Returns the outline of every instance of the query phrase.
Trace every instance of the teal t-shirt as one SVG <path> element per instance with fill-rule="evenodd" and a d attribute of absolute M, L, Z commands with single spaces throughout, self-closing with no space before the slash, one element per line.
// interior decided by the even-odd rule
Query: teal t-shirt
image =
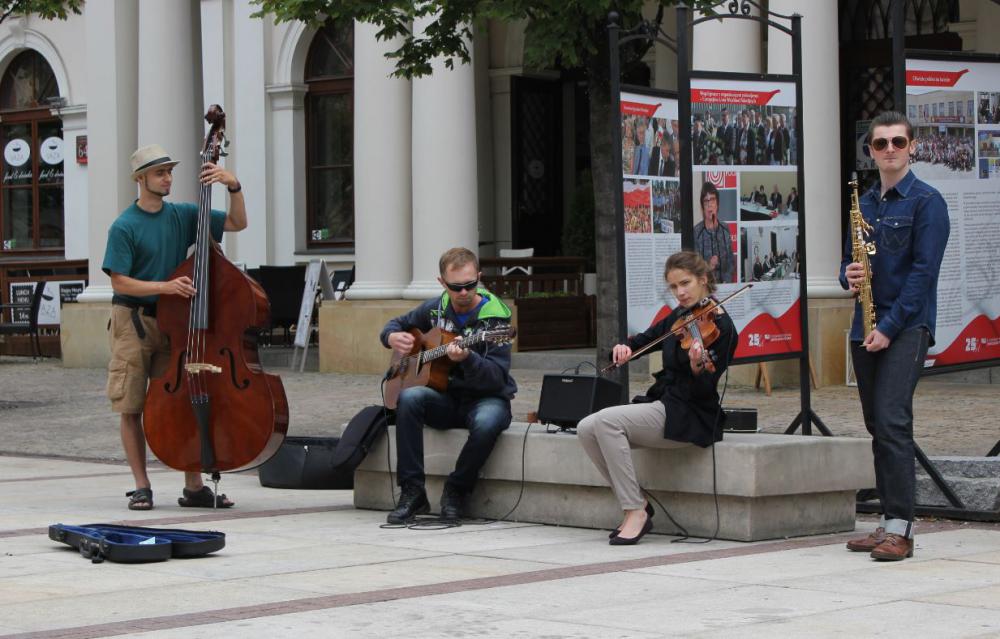
<path fill-rule="evenodd" d="M 163 207 L 158 213 L 150 213 L 141 209 L 135 202 L 122 212 L 109 229 L 107 245 L 102 268 L 106 274 L 116 273 L 142 281 L 166 281 L 173 271 L 186 259 L 188 248 L 196 242 L 198 208 L 197 204 L 163 202 Z M 210 223 L 212 238 L 221 242 L 226 215 L 224 211 L 212 210 Z M 158 296 L 138 297 L 123 295 L 127 299 L 141 303 L 155 303 Z"/>

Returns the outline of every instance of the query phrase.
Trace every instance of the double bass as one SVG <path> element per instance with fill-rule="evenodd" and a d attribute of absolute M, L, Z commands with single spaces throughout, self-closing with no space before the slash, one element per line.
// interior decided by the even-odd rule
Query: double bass
<path fill-rule="evenodd" d="M 286 434 L 289 419 L 287 399 L 279 376 L 263 372 L 257 351 L 258 334 L 269 323 L 269 301 L 261 286 L 227 259 L 211 235 L 211 187 L 201 183 L 198 207 L 198 225 L 194 252 L 169 277 L 189 276 L 197 293 L 189 299 L 174 295 L 160 295 L 156 314 L 160 331 L 169 337 L 171 350 L 166 373 L 149 381 L 142 425 L 151 451 L 166 465 L 180 471 L 206 473 L 218 482 L 220 472 L 250 469 L 264 462 L 278 450 Z M 211 124 L 200 155 L 201 164 L 218 161 L 224 141 L 225 115 L 219 105 L 212 105 L 204 118 Z"/>

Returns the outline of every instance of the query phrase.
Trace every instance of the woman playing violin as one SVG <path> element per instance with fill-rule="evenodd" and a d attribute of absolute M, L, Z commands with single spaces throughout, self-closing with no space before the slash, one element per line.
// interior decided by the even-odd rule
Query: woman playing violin
<path fill-rule="evenodd" d="M 681 448 L 693 445 L 707 447 L 721 440 L 725 418 L 716 386 L 737 347 L 737 332 L 731 318 L 708 297 L 716 288 L 710 265 L 696 252 L 683 251 L 668 257 L 665 267 L 665 280 L 679 305 L 669 316 L 613 348 L 612 355 L 615 364 L 622 364 L 632 357 L 633 352 L 675 329 L 680 329 L 660 343 L 664 369 L 655 375 L 658 381 L 648 390 L 645 402 L 606 408 L 583 419 L 577 429 L 580 442 L 598 470 L 609 483 L 624 512 L 623 523 L 611 534 L 610 545 L 633 545 L 652 528 L 653 509 L 644 497 L 636 477 L 630 449 L 634 447 Z M 700 318 L 694 322 L 685 324 L 692 313 Z"/>

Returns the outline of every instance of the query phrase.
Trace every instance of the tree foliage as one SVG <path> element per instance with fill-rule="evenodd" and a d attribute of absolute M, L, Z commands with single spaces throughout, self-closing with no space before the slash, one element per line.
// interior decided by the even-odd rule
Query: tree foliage
<path fill-rule="evenodd" d="M 58 19 L 65 20 L 70 12 L 79 15 L 85 0 L 0 0 L 0 23 L 12 16 L 21 15 L 36 15 L 45 19 Z"/>
<path fill-rule="evenodd" d="M 328 19 L 351 19 L 380 26 L 377 38 L 384 40 L 403 37 L 402 46 L 389 55 L 396 60 L 396 75 L 414 77 L 430 74 L 432 58 L 441 57 L 450 69 L 456 61 L 465 62 L 469 60 L 468 44 L 473 26 L 483 26 L 487 20 L 526 21 L 524 63 L 528 68 L 586 67 L 593 57 L 599 54 L 610 11 L 616 10 L 625 29 L 638 24 L 642 18 L 643 0 L 491 0 L 429 0 L 425 2 L 393 0 L 251 0 L 259 9 L 255 16 L 272 15 L 277 22 L 299 20 L 317 28 Z M 415 34 L 410 30 L 413 20 L 428 16 L 435 17 L 422 34 Z M 706 6 L 711 3 L 703 0 L 692 4 Z M 665 1 L 660 6 L 669 6 L 676 2 Z"/>

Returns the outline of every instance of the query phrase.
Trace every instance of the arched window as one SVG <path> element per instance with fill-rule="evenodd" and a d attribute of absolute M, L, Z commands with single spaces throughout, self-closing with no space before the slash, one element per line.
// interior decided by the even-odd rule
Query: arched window
<path fill-rule="evenodd" d="M 13 58 L 0 80 L 0 146 L 3 152 L 0 158 L 0 224 L 2 231 L 2 252 L 52 250 L 64 247 L 63 184 L 63 135 L 61 119 L 52 116 L 48 99 L 58 96 L 58 88 L 52 69 L 40 54 L 32 50 L 26 50 Z"/>
<path fill-rule="evenodd" d="M 307 245 L 312 247 L 353 248 L 354 239 L 353 140 L 353 21 L 329 22 L 315 35 L 307 56 L 305 78 L 308 87 L 306 99 L 306 145 L 308 228 Z"/>

